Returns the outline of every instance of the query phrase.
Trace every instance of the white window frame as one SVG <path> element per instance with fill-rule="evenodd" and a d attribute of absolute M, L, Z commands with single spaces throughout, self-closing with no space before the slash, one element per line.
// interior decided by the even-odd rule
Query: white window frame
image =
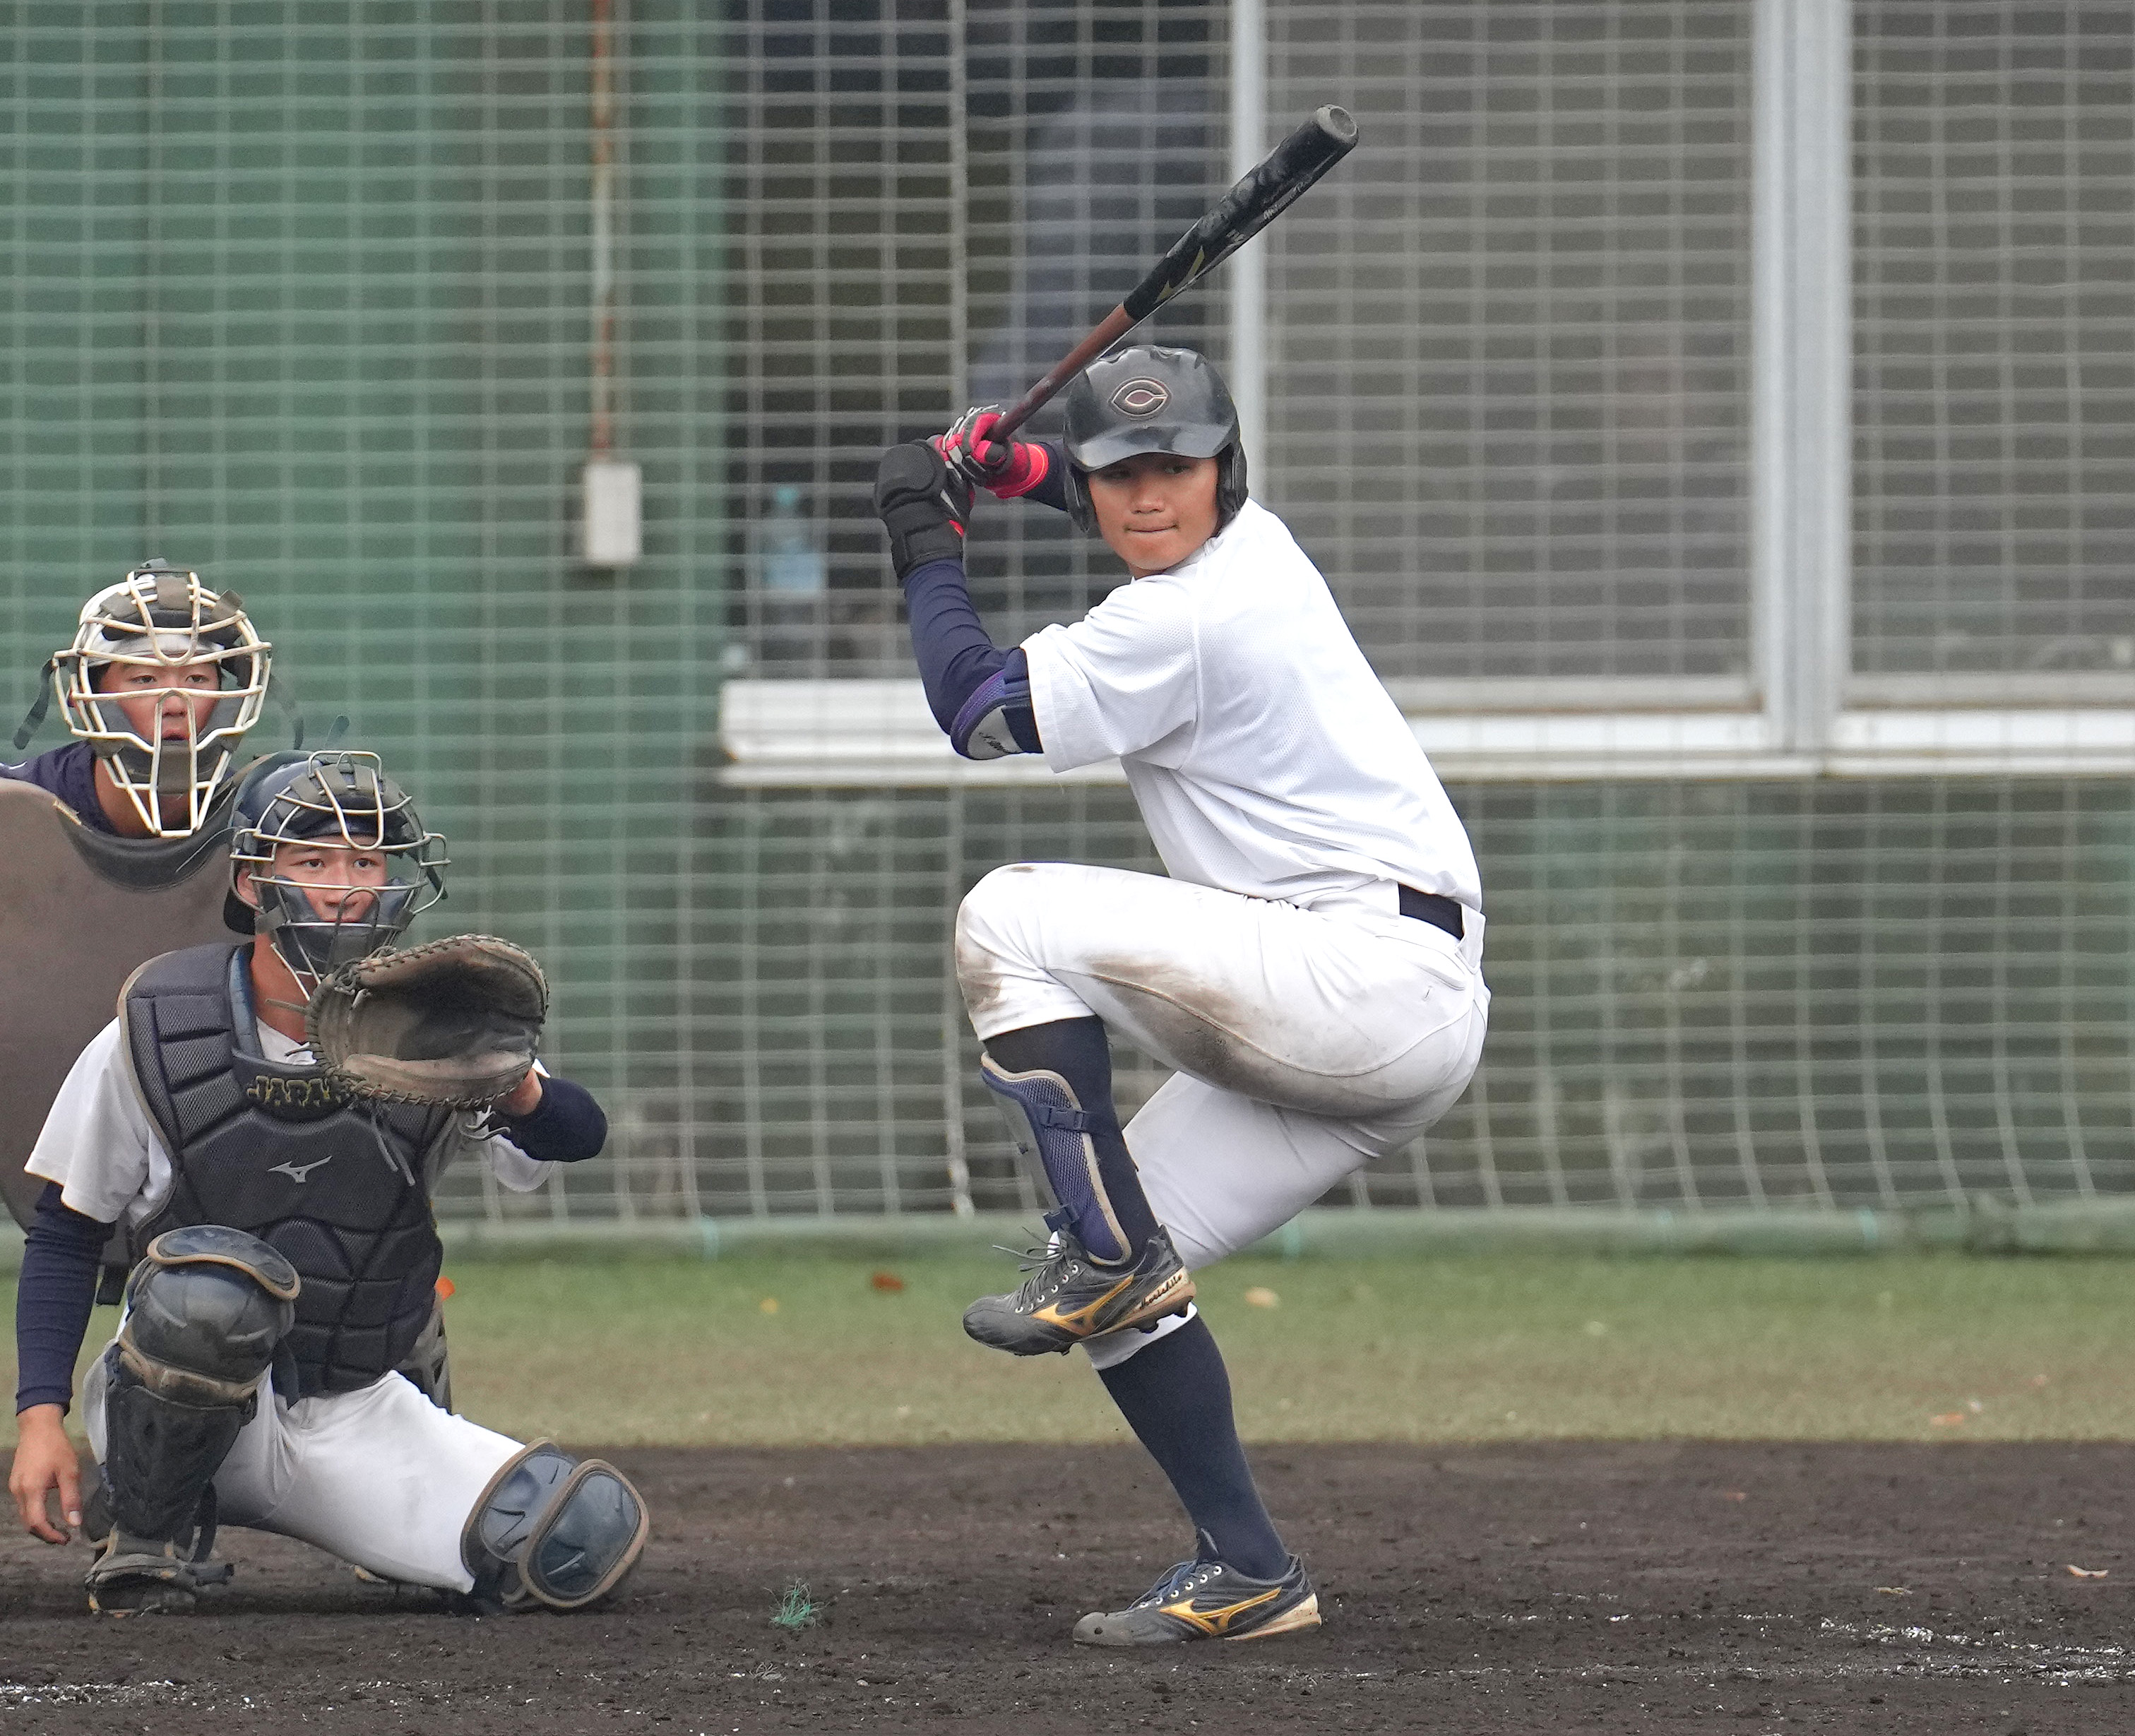
<path fill-rule="evenodd" d="M 1441 775 L 1455 781 L 1569 781 L 1613 777 L 1787 778 L 1900 775 L 2128 775 L 2135 772 L 2135 680 L 2118 676 L 1856 676 L 1851 658 L 1852 0 L 1755 0 L 1753 45 L 1751 527 L 1752 679 L 1397 680 L 1388 685 Z M 1039 756 L 976 763 L 957 758 L 932 719 L 917 679 L 730 680 L 722 688 L 720 733 L 729 786 L 825 787 L 1055 782 Z M 1228 262 L 1232 378 L 1248 450 L 1264 447 L 1267 348 L 1264 253 L 1255 242 Z M 1232 166 L 1241 173 L 1266 149 L 1265 0 L 1232 0 L 1230 65 Z M 1069 775 L 1077 782 L 1121 782 L 1116 762 Z"/>

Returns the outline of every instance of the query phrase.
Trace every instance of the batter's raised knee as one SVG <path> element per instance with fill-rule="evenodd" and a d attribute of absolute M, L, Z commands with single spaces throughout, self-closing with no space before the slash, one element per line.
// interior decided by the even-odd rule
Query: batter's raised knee
<path fill-rule="evenodd" d="M 960 960 L 967 941 L 981 948 L 1000 949 L 1007 945 L 1021 917 L 1032 908 L 1033 902 L 1047 895 L 1047 880 L 1056 877 L 1060 864 L 1033 863 L 1005 864 L 989 872 L 970 889 L 958 907 L 956 936 Z"/>
<path fill-rule="evenodd" d="M 642 1499 L 627 1477 L 604 1460 L 578 1460 L 549 1441 L 536 1441 L 501 1467 L 468 1516 L 462 1542 L 462 1561 L 474 1580 L 472 1595 L 478 1601 L 511 1609 L 541 1606 L 562 1612 L 585 1608 L 614 1593 L 637 1565 L 648 1534 L 649 1522 Z"/>
<path fill-rule="evenodd" d="M 1050 976 L 1044 955 L 1041 917 L 1067 896 L 1066 882 L 1084 871 L 1066 863 L 1011 863 L 988 873 L 968 892 L 959 907 L 955 935 L 955 960 L 960 989 L 975 1028 L 982 1038 L 1024 1024 L 1087 1015 L 1087 1007 Z"/>

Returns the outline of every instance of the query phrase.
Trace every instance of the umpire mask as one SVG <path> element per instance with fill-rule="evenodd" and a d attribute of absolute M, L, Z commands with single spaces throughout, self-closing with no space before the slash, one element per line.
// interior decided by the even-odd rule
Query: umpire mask
<path fill-rule="evenodd" d="M 259 638 L 235 592 L 214 592 L 196 575 L 152 559 L 92 598 L 82 609 L 74 641 L 46 665 L 56 698 L 70 731 L 96 755 L 152 837 L 182 837 L 198 830 L 228 777 L 241 738 L 258 719 L 268 689 L 271 646 Z M 17 742 L 21 747 L 44 709 L 41 700 Z"/>
<path fill-rule="evenodd" d="M 248 874 L 258 903 L 255 919 L 275 951 L 307 992 L 335 970 L 398 941 L 417 914 L 444 897 L 445 839 L 425 829 L 406 794 L 385 774 L 377 756 L 366 752 L 275 755 L 249 771 L 235 795 L 230 926 L 245 932 L 254 912 L 235 891 Z M 307 844 L 319 849 L 324 859 L 319 865 L 305 862 Z"/>

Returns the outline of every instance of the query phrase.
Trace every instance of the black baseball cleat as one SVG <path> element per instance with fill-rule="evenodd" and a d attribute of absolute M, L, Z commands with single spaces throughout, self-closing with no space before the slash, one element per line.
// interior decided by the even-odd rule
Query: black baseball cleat
<path fill-rule="evenodd" d="M 1177 1255 L 1167 1232 L 1159 1226 L 1131 1265 L 1107 1266 L 1094 1263 L 1061 1213 L 1046 1219 L 1053 1235 L 1046 1249 L 1034 1251 L 1029 1279 L 1014 1294 L 983 1297 L 966 1309 L 963 1324 L 968 1335 L 982 1344 L 1021 1356 L 1068 1352 L 1077 1342 L 1130 1327 L 1151 1327 L 1167 1316 L 1185 1313 L 1194 1296 L 1193 1281 Z"/>
<path fill-rule="evenodd" d="M 185 1613 L 193 1610 L 200 1589 L 228 1584 L 233 1572 L 230 1564 L 206 1559 L 206 1546 L 194 1540 L 177 1543 L 136 1538 L 114 1528 L 106 1535 L 85 1579 L 91 1613 L 118 1617 L 150 1613 Z"/>
<path fill-rule="evenodd" d="M 1271 1637 L 1317 1627 L 1321 1624 L 1315 1592 L 1298 1558 L 1291 1556 L 1281 1577 L 1272 1580 L 1251 1578 L 1228 1564 L 1206 1555 L 1174 1565 L 1145 1594 L 1123 1611 L 1086 1614 L 1072 1633 L 1074 1642 L 1092 1646 L 1128 1647 L 1167 1645 L 1203 1639 L 1242 1640 Z"/>

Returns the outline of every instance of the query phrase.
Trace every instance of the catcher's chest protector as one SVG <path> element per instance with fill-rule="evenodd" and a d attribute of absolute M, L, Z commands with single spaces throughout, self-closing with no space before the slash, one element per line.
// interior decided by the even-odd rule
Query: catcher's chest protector
<path fill-rule="evenodd" d="M 277 1064 L 261 1057 L 235 983 L 248 949 L 217 944 L 167 955 L 141 967 L 124 989 L 120 1008 L 125 1047 L 140 1095 L 172 1157 L 175 1183 L 167 1205 L 133 1234 L 136 1253 L 164 1230 L 198 1224 L 222 1225 L 261 1237 L 294 1265 L 303 1283 L 286 1347 L 296 1364 L 298 1395 L 359 1389 L 404 1363 L 430 1319 L 442 1257 L 428 1197 L 454 1124 L 451 1110 L 363 1102 L 341 1095 L 312 1068 Z"/>

